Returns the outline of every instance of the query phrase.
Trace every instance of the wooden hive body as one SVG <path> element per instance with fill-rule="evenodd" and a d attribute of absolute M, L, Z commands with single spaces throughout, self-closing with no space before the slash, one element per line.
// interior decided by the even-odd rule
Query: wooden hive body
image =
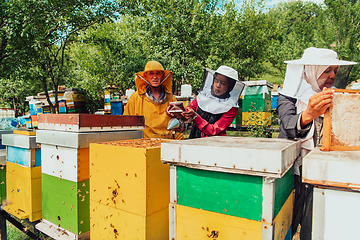
<path fill-rule="evenodd" d="M 160 147 L 159 140 L 142 139 L 140 140 L 117 142 L 106 144 L 91 144 L 90 149 L 90 188 L 91 208 L 90 212 L 91 220 L 91 238 L 101 235 L 108 239 L 115 239 L 114 233 L 109 230 L 110 225 L 105 229 L 101 227 L 104 223 L 103 218 L 112 214 L 118 214 L 119 221 L 118 230 L 121 229 L 121 233 L 125 234 L 124 239 L 133 239 L 137 236 L 143 236 L 139 239 L 166 239 L 162 236 L 168 237 L 168 215 L 169 193 L 170 189 L 169 182 L 169 166 L 161 163 L 160 156 Z M 132 229 L 138 229 L 139 232 L 133 232 Z M 121 216 L 127 216 L 125 220 Z M 102 215 L 101 211 L 106 211 Z"/>
<path fill-rule="evenodd" d="M 324 115 L 323 130 L 323 141 L 321 150 L 326 151 L 356 151 L 360 150 L 360 125 L 357 123 L 360 118 L 360 90 L 354 90 L 334 89 L 335 92 L 333 96 L 333 106 L 326 111 Z"/>
<path fill-rule="evenodd" d="M 314 184 L 313 197 L 312 239 L 317 239 L 321 240 L 328 239 L 356 239 L 358 235 L 357 224 L 357 217 L 360 213 L 359 209 L 360 199 L 360 178 L 359 174 L 360 168 L 360 151 L 320 151 L 320 148 L 316 148 L 303 158 L 303 182 Z"/>
<path fill-rule="evenodd" d="M 6 173 L 7 191 L 7 201 L 9 204 L 4 207 L 5 210 L 15 216 L 21 219 L 25 219 L 28 218 L 31 222 L 39 220 L 42 218 L 42 214 L 41 185 L 41 167 L 29 167 L 9 162 L 7 162 L 6 165 L 7 175 Z"/>
<path fill-rule="evenodd" d="M 38 226 L 42 231 L 46 230 L 48 235 L 55 238 L 61 231 L 65 231 L 73 239 L 88 238 L 90 228 L 89 216 L 90 212 L 89 203 L 89 147 L 90 143 L 124 139 L 141 138 L 143 135 L 142 131 L 135 130 L 103 132 L 99 131 L 91 132 L 76 132 L 64 131 L 38 130 L 37 142 L 41 143 L 42 153 L 42 172 L 45 179 L 42 183 L 43 189 L 43 217 L 44 221 Z M 48 228 L 52 223 L 55 227 L 60 224 L 60 230 L 55 232 Z"/>
<path fill-rule="evenodd" d="M 170 173 L 170 239 L 185 239 L 190 236 L 194 239 L 207 239 L 217 232 L 219 233 L 218 239 L 229 239 L 234 233 L 240 235 L 240 239 L 290 239 L 291 234 L 287 235 L 290 230 L 292 218 L 293 188 L 293 169 L 289 168 L 300 153 L 299 143 L 282 139 L 278 142 L 264 139 L 217 137 L 203 139 L 195 139 L 177 142 L 162 143 L 162 161 L 171 164 Z M 209 219 L 220 219 L 215 221 Z"/>
<path fill-rule="evenodd" d="M 74 182 L 48 175 L 43 173 L 42 178 L 43 214 L 43 218 L 52 223 L 76 235 L 89 231 L 89 182 L 88 180 L 80 182 Z"/>

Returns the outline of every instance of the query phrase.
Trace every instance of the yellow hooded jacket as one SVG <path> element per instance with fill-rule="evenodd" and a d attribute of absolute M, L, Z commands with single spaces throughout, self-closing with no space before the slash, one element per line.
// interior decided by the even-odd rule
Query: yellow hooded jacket
<path fill-rule="evenodd" d="M 163 69 L 160 63 L 153 61 L 149 61 L 145 67 L 145 71 L 135 74 L 135 83 L 137 87 L 137 91 L 133 94 L 132 94 L 125 107 L 124 115 L 140 115 L 144 116 L 145 120 L 144 138 L 152 138 L 175 139 L 184 139 L 183 134 L 176 132 L 174 135 L 172 130 L 168 131 L 167 126 L 170 119 L 166 114 L 166 109 L 169 105 L 169 103 L 177 101 L 175 96 L 171 93 L 172 87 L 172 72 Z M 165 73 L 165 77 L 168 76 L 164 82 L 161 85 L 166 92 L 166 98 L 161 102 L 155 102 L 150 99 L 146 94 L 146 90 L 149 84 L 140 77 L 144 77 L 144 73 L 151 70 L 160 70 Z"/>

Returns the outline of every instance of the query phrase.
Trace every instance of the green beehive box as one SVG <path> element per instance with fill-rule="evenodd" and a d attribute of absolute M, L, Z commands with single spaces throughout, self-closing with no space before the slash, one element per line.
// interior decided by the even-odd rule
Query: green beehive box
<path fill-rule="evenodd" d="M 171 164 L 170 171 L 170 206 L 169 210 L 170 220 L 170 239 L 184 239 L 190 235 L 197 239 L 204 239 L 209 236 L 229 236 L 233 233 L 240 233 L 239 239 L 284 240 L 291 227 L 293 203 L 293 171 L 292 167 L 294 160 L 300 155 L 300 143 L 283 139 L 224 137 L 215 137 L 162 143 L 161 152 L 162 162 Z M 216 223 L 211 218 L 224 219 Z"/>
<path fill-rule="evenodd" d="M 81 182 L 74 182 L 42 173 L 42 200 L 43 202 L 42 207 L 43 219 L 55 224 L 59 227 L 77 235 L 89 231 L 90 227 L 90 223 L 89 219 L 90 215 L 89 210 L 89 182 L 88 180 Z"/>
<path fill-rule="evenodd" d="M 266 184 L 261 176 L 255 176 L 211 171 L 207 171 L 177 166 L 176 169 L 177 182 L 176 180 L 177 204 L 181 205 L 229 215 L 258 221 L 262 221 L 263 207 L 263 197 L 268 197 L 263 195 L 263 189 Z M 274 187 L 274 202 L 273 216 L 275 218 L 293 190 L 293 172 L 291 168 L 282 178 L 275 179 L 273 183 Z"/>
<path fill-rule="evenodd" d="M 271 112 L 271 100 L 267 99 L 263 99 L 261 98 L 257 99 L 253 98 L 255 99 L 245 99 L 243 100 L 242 109 L 243 112 Z"/>
<path fill-rule="evenodd" d="M 244 95 L 244 99 L 264 99 L 271 100 L 271 91 L 273 88 L 273 84 L 269 82 L 266 80 L 258 80 L 256 81 L 246 81 L 244 82 L 246 86 L 246 87 L 243 94 Z"/>

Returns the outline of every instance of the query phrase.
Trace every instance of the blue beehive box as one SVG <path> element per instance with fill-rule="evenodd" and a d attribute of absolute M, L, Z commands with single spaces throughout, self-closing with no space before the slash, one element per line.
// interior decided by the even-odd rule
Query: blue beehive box
<path fill-rule="evenodd" d="M 271 110 L 273 110 L 277 109 L 278 96 L 277 92 L 276 94 L 272 94 L 271 101 Z"/>
<path fill-rule="evenodd" d="M 122 103 L 121 101 L 112 101 L 111 104 L 111 115 L 121 115 L 123 114 Z"/>

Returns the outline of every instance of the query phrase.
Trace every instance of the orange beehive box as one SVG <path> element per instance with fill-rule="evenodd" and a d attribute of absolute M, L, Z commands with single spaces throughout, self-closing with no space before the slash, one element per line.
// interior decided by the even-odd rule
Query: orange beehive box
<path fill-rule="evenodd" d="M 360 90 L 355 90 L 335 89 L 333 97 L 333 106 L 328 109 L 324 114 L 323 129 L 323 141 L 321 151 L 356 151 L 360 150 L 360 126 L 358 122 L 360 118 Z"/>

